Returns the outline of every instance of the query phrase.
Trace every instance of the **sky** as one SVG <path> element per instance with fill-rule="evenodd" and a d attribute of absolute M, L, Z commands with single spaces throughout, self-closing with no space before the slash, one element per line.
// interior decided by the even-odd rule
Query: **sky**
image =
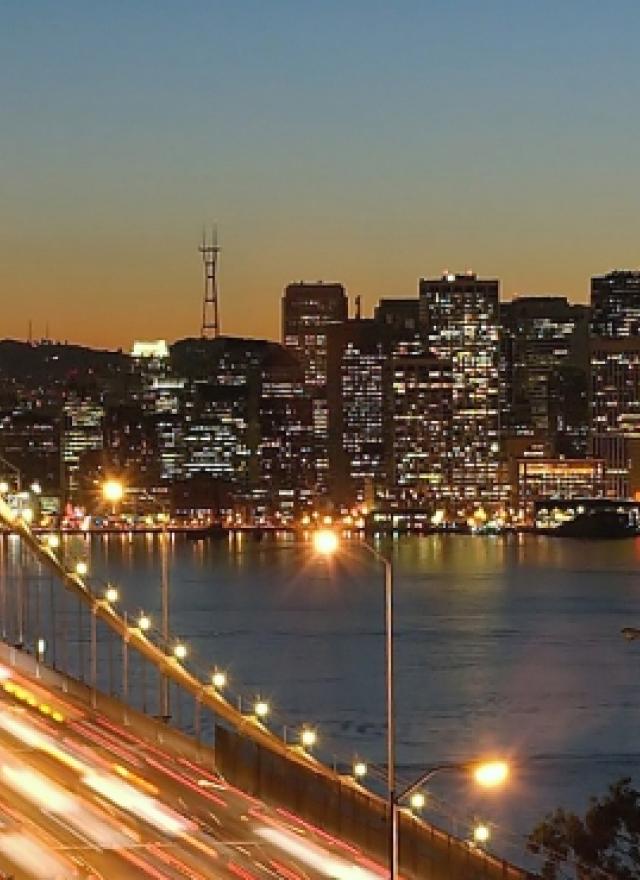
<path fill-rule="evenodd" d="M 635 0 L 554 0 L 179 0 L 1 0 L 0 15 L 0 337 L 26 338 L 30 319 L 34 334 L 95 345 L 130 347 L 132 340 L 199 335 L 203 274 L 197 249 L 204 225 L 217 222 L 221 247 L 220 306 L 223 333 L 279 338 L 281 294 L 289 280 L 341 280 L 369 314 L 380 296 L 416 296 L 418 277 L 470 269 L 501 280 L 504 299 L 520 293 L 558 293 L 586 302 L 591 274 L 638 266 L 640 118 L 638 111 L 640 4 Z"/>

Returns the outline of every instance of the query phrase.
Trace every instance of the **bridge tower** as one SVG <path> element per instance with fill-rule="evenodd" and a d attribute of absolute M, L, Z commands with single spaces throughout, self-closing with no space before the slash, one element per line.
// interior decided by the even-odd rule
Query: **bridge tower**
<path fill-rule="evenodd" d="M 210 242 L 207 239 L 206 232 L 203 231 L 202 241 L 198 249 L 202 257 L 204 273 L 204 290 L 202 314 L 201 337 L 209 339 L 217 338 L 220 331 L 217 275 L 220 249 L 217 239 L 217 227 L 213 226 Z"/>

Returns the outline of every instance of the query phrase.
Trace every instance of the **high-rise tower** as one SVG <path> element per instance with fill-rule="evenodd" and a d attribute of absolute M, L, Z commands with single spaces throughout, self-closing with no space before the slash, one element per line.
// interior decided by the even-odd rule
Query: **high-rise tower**
<path fill-rule="evenodd" d="M 217 240 L 217 227 L 214 226 L 210 242 L 207 241 L 206 232 L 203 231 L 202 242 L 198 249 L 202 257 L 204 272 L 204 289 L 202 315 L 201 337 L 210 339 L 218 337 L 220 331 L 217 276 L 218 260 L 220 249 Z"/>

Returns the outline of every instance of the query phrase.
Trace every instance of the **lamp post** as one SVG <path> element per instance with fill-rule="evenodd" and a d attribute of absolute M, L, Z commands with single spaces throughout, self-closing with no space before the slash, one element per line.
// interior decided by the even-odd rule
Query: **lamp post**
<path fill-rule="evenodd" d="M 386 669 L 385 675 L 386 693 L 387 780 L 387 796 L 389 820 L 389 832 L 388 851 L 390 880 L 396 880 L 398 873 L 398 825 L 397 802 L 395 790 L 395 719 L 393 613 L 393 573 L 391 561 L 366 541 L 361 544 L 383 567 L 384 573 L 385 630 L 385 647 Z M 316 552 L 329 557 L 339 549 L 339 539 L 335 532 L 329 529 L 316 531 L 313 539 Z"/>

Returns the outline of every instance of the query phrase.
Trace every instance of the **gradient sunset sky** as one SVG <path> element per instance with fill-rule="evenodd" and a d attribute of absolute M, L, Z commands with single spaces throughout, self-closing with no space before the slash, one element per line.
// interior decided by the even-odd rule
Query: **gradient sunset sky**
<path fill-rule="evenodd" d="M 4 0 L 0 7 L 0 290 L 3 303 L 0 336 L 26 337 L 30 317 L 36 337 L 49 325 L 51 337 L 97 345 L 129 347 L 133 338 L 175 338 L 199 333 L 202 289 L 198 245 L 203 223 L 218 220 L 221 246 L 221 319 L 225 333 L 278 338 L 281 290 L 290 280 L 340 280 L 352 295 L 361 293 L 367 315 L 380 296 L 416 294 L 418 276 L 468 268 L 502 279 L 502 294 L 556 292 L 585 302 L 590 274 L 639 266 L 640 95 L 640 5 L 637 1 L 545 0 L 226 0 Z"/>

